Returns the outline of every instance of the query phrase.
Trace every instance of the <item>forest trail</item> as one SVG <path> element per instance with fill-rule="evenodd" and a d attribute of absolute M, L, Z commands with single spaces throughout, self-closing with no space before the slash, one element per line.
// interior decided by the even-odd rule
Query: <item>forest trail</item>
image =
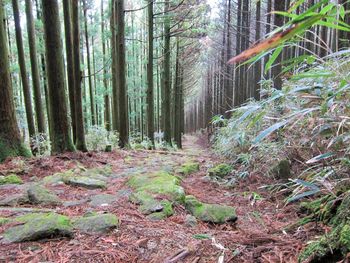
<path fill-rule="evenodd" d="M 253 175 L 232 187 L 227 187 L 211 180 L 206 176 L 208 168 L 223 161 L 214 156 L 205 145 L 205 139 L 187 135 L 184 145 L 184 150 L 174 153 L 170 152 L 134 151 L 117 150 L 111 153 L 71 153 L 58 156 L 28 159 L 15 158 L 0 165 L 0 170 L 5 175 L 15 173 L 23 179 L 24 183 L 19 185 L 12 184 L 0 186 L 0 217 L 8 219 L 0 228 L 1 237 L 12 227 L 23 224 L 13 219 L 25 213 L 25 208 L 51 209 L 56 213 L 68 216 L 72 221 L 80 216 L 87 218 L 105 213 L 116 215 L 119 219 L 119 225 L 117 229 L 97 234 L 90 232 L 91 227 L 82 231 L 74 229 L 73 234 L 69 239 L 59 237 L 31 242 L 12 243 L 0 246 L 0 262 L 158 262 L 296 262 L 297 257 L 308 234 L 302 229 L 291 233 L 282 231 L 284 227 L 294 222 L 297 218 L 297 208 L 292 205 L 285 208 L 282 196 L 275 198 L 269 193 L 256 189 L 265 180 L 257 176 Z M 174 202 L 174 214 L 162 220 L 153 220 L 139 211 L 139 206 L 128 201 L 133 191 L 128 184 L 128 180 L 136 174 L 145 175 L 159 171 L 164 171 L 177 174 L 178 168 L 189 161 L 199 162 L 200 170 L 187 176 L 182 176 L 181 185 L 185 190 L 186 195 L 192 195 L 202 202 L 212 204 L 223 204 L 235 207 L 238 219 L 235 223 L 213 224 L 193 220 L 183 205 Z M 55 205 L 42 203 L 35 205 L 25 202 L 15 205 L 16 209 L 10 206 L 4 206 L 4 199 L 22 194 L 35 182 L 39 182 L 60 198 L 60 203 Z M 105 179 L 107 186 L 103 189 L 88 189 L 60 182 L 59 177 L 69 170 L 74 174 L 82 174 L 87 177 Z M 315 229 L 307 229 L 310 234 Z M 223 252 L 225 261 L 221 261 Z"/>

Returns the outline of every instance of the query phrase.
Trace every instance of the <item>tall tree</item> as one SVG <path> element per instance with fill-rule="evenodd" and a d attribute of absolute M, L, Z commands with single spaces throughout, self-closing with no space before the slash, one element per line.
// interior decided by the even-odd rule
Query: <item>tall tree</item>
<path fill-rule="evenodd" d="M 282 58 L 281 54 L 280 54 L 275 61 L 275 63 L 272 69 L 272 76 L 274 80 L 274 88 L 280 90 L 282 87 L 282 81 L 281 74 L 282 68 L 281 61 L 282 63 Z M 274 11 L 283 11 L 285 10 L 286 0 L 279 0 L 274 2 Z M 282 27 L 284 20 L 283 22 L 284 17 L 282 15 L 275 13 L 274 18 L 274 25 L 277 27 Z"/>
<path fill-rule="evenodd" d="M 15 111 L 13 92 L 11 81 L 9 65 L 9 56 L 7 42 L 5 23 L 3 5 L 3 0 L 0 0 L 0 162 L 11 156 L 30 156 L 30 152 L 26 148 L 21 141 L 20 131 L 18 127 L 17 122 Z"/>
<path fill-rule="evenodd" d="M 59 9 L 57 1 L 58 0 L 42 1 L 43 11 L 44 32 L 45 38 L 46 60 L 49 95 L 50 111 L 50 119 L 52 131 L 51 133 L 52 151 L 54 153 L 59 153 L 67 151 L 74 151 L 75 149 L 71 138 L 69 120 L 68 122 L 67 100 L 66 96 L 63 57 L 63 49 L 61 39 L 61 32 L 59 16 Z"/>
<path fill-rule="evenodd" d="M 154 28 L 153 5 L 153 0 L 149 0 L 148 5 L 148 53 L 147 76 L 147 119 L 148 137 L 151 141 L 153 146 L 154 144 L 154 95 L 153 97 L 154 92 L 153 69 L 153 48 L 154 44 L 153 42 L 154 32 L 153 34 Z"/>
<path fill-rule="evenodd" d="M 39 69 L 38 66 L 37 55 L 36 40 L 35 33 L 34 20 L 32 8 L 32 0 L 25 0 L 26 15 L 28 36 L 30 56 L 31 65 L 32 79 L 34 93 L 34 97 L 36 117 L 38 129 L 38 133 L 46 133 L 44 114 L 43 110 L 40 83 Z"/>
<path fill-rule="evenodd" d="M 164 5 L 164 34 L 164 51 L 163 55 L 164 59 L 163 70 L 163 103 L 162 110 L 163 108 L 162 116 L 164 124 L 164 141 L 171 145 L 171 119 L 170 115 L 171 103 L 170 105 L 171 99 L 171 94 L 170 71 L 170 64 L 171 54 L 170 43 L 171 39 L 170 28 L 170 16 L 169 12 L 170 6 L 170 0 L 165 0 Z"/>
<path fill-rule="evenodd" d="M 81 82 L 82 80 L 82 72 L 80 68 L 80 45 L 79 12 L 79 7 L 78 0 L 72 0 L 72 19 L 73 41 L 73 50 L 74 72 L 74 81 L 75 89 L 74 87 L 75 95 L 75 113 L 76 135 L 76 148 L 81 151 L 87 151 L 85 139 L 84 119 L 83 115 L 82 94 Z"/>
<path fill-rule="evenodd" d="M 253 94 L 255 99 L 258 100 L 260 99 L 260 90 L 261 72 L 261 62 L 259 59 L 254 66 L 255 70 L 254 75 L 255 79 L 254 82 L 255 85 Z M 256 3 L 256 22 L 255 31 L 256 29 L 255 37 L 255 41 L 258 42 L 260 40 L 261 36 L 261 0 L 258 0 Z"/>
<path fill-rule="evenodd" d="M 106 48 L 105 31 L 104 12 L 104 8 L 103 4 L 104 0 L 101 0 L 101 29 L 102 45 L 103 63 L 104 67 L 103 72 L 103 82 L 105 95 L 104 96 L 104 112 L 105 116 L 104 120 L 105 122 L 105 127 L 107 131 L 111 131 L 111 120 L 110 105 L 110 101 L 108 89 L 107 69 L 106 66 Z"/>
<path fill-rule="evenodd" d="M 75 88 L 74 69 L 73 52 L 72 31 L 72 27 L 71 0 L 63 0 L 64 21 L 65 33 L 66 54 L 67 64 L 68 87 L 69 95 L 71 122 L 73 134 L 73 140 L 76 141 L 76 128 L 75 105 Z"/>
<path fill-rule="evenodd" d="M 129 132 L 128 103 L 127 92 L 126 73 L 126 69 L 125 46 L 125 15 L 124 0 L 116 0 L 116 12 L 117 34 L 116 40 L 117 48 L 117 82 L 119 90 L 119 108 L 120 128 L 119 132 L 120 134 L 119 147 L 123 148 L 128 145 L 129 141 Z"/>
<path fill-rule="evenodd" d="M 24 96 L 27 121 L 29 133 L 30 137 L 35 135 L 35 127 L 33 115 L 32 102 L 31 93 L 28 79 L 27 74 L 23 44 L 22 33 L 20 21 L 20 16 L 18 4 L 17 0 L 12 0 L 12 4 L 14 15 L 15 25 L 16 39 L 18 55 L 20 69 L 22 82 L 23 92 Z"/>
<path fill-rule="evenodd" d="M 88 9 L 87 5 L 86 0 L 83 0 L 83 4 L 84 24 L 84 29 L 85 41 L 86 47 L 87 59 L 88 77 L 87 75 L 88 80 L 90 97 L 90 103 L 91 119 L 92 125 L 96 125 L 96 117 L 94 101 L 94 88 L 92 82 L 91 60 L 90 57 L 90 49 L 88 31 L 88 24 L 87 13 Z"/>

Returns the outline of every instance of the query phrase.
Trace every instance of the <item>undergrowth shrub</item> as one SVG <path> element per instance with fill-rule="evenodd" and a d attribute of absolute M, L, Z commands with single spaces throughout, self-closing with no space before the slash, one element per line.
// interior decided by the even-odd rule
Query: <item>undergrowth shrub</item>
<path fill-rule="evenodd" d="M 118 132 L 114 131 L 108 131 L 103 127 L 97 126 L 93 126 L 88 129 L 88 133 L 86 135 L 86 143 L 89 150 L 96 151 L 101 150 L 105 150 L 106 146 L 110 145 L 114 148 L 118 147 L 119 136 Z"/>

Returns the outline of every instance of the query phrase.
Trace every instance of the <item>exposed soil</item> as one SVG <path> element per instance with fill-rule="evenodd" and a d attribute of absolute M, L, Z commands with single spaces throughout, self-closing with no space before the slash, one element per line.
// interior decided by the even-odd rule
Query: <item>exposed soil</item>
<path fill-rule="evenodd" d="M 203 138 L 186 136 L 184 149 L 179 154 L 153 151 L 118 151 L 110 153 L 75 153 L 43 158 L 23 159 L 17 158 L 0 165 L 0 174 L 14 172 L 26 182 L 35 180 L 79 166 L 90 168 L 111 165 L 114 173 L 124 175 L 109 180 L 107 189 L 89 190 L 83 188 L 68 186 L 64 184 L 48 187 L 64 201 L 84 200 L 93 195 L 104 193 L 114 194 L 128 191 L 126 184 L 129 174 L 141 171 L 155 171 L 170 167 L 176 167 L 191 159 L 201 162 L 200 171 L 183 179 L 182 184 L 187 194 L 193 195 L 203 202 L 231 205 L 235 207 L 239 219 L 235 224 L 213 225 L 200 222 L 194 227 L 189 227 L 184 224 L 187 213 L 183 206 L 175 204 L 175 215 L 161 221 L 151 221 L 138 211 L 137 206 L 129 202 L 127 196 L 121 197 L 111 205 L 95 208 L 86 203 L 68 207 L 50 207 L 58 213 L 70 216 L 84 215 L 87 211 L 107 211 L 118 216 L 121 222 L 119 229 L 104 235 L 90 235 L 76 232 L 73 239 L 57 239 L 0 246 L 0 262 L 200 262 L 218 262 L 223 250 L 214 245 L 212 239 L 196 239 L 194 235 L 207 234 L 224 247 L 224 262 L 297 262 L 297 256 L 307 241 L 319 231 L 316 225 L 310 224 L 287 233 L 282 231 L 284 227 L 298 220 L 297 208 L 294 204 L 286 206 L 282 196 L 274 196 L 258 187 L 273 182 L 264 175 L 252 174 L 232 188 L 221 186 L 204 178 L 210 165 L 224 161 L 213 155 L 205 145 Z M 0 191 L 0 199 L 16 192 L 16 188 L 1 186 Z M 1 207 L 0 216 L 5 217 L 15 216 L 19 213 Z M 264 198 L 255 202 L 252 198 L 253 191 Z M 0 234 L 12 224 L 0 227 Z M 179 254 L 180 261 L 173 260 Z"/>

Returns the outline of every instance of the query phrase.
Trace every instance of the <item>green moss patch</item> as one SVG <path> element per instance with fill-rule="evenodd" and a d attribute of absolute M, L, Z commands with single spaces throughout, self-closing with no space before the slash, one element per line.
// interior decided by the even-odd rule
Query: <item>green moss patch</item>
<path fill-rule="evenodd" d="M 280 161 L 270 170 L 270 173 L 277 179 L 288 180 L 291 176 L 291 168 L 289 160 L 285 159 Z"/>
<path fill-rule="evenodd" d="M 1 138 L 0 139 L 0 162 L 2 162 L 8 157 L 13 157 L 20 156 L 27 157 L 31 157 L 31 153 L 30 151 L 24 144 L 20 143 L 15 144 L 11 143 L 9 143 L 5 140 Z"/>
<path fill-rule="evenodd" d="M 101 214 L 99 215 L 94 215 L 83 217 L 81 217 L 75 220 L 73 224 L 74 228 L 87 233 L 104 233 L 108 232 L 113 229 L 117 228 L 119 224 L 119 220 L 118 219 L 115 215 L 111 214 Z"/>
<path fill-rule="evenodd" d="M 179 168 L 177 172 L 182 175 L 187 176 L 199 171 L 200 168 L 199 163 L 193 162 L 189 162 L 185 163 Z"/>
<path fill-rule="evenodd" d="M 219 224 L 231 222 L 232 223 L 236 221 L 237 217 L 235 212 L 235 208 L 229 206 L 214 204 L 209 204 L 203 203 L 199 201 L 193 196 L 186 196 L 185 201 L 185 206 L 188 211 L 199 220 L 212 223 Z"/>
<path fill-rule="evenodd" d="M 13 243 L 29 241 L 34 241 L 46 238 L 67 237 L 71 237 L 73 234 L 72 230 L 72 226 L 68 217 L 54 213 L 49 213 L 45 214 L 29 214 L 20 218 L 16 218 L 17 221 L 24 222 L 24 224 L 18 226 L 12 227 L 6 230 L 3 236 L 3 243 Z"/>
<path fill-rule="evenodd" d="M 180 185 L 180 179 L 164 171 L 152 173 L 146 174 L 137 174 L 131 177 L 128 182 L 128 185 L 135 190 L 136 193 L 140 192 L 144 192 L 155 195 L 155 196 L 162 195 L 166 196 L 169 200 L 183 202 L 185 194 L 183 189 Z"/>
<path fill-rule="evenodd" d="M 51 205 L 59 205 L 62 203 L 58 196 L 52 192 L 45 188 L 39 185 L 33 185 L 29 187 L 27 191 L 29 200 L 32 204 Z"/>
<path fill-rule="evenodd" d="M 0 217 L 0 226 L 1 226 L 10 222 L 11 220 L 11 219 L 3 217 Z"/>
<path fill-rule="evenodd" d="M 209 176 L 213 177 L 217 177 L 222 178 L 229 175 L 233 170 L 233 167 L 231 165 L 222 163 L 224 164 L 220 164 L 208 170 L 208 172 Z"/>
<path fill-rule="evenodd" d="M 314 241 L 303 250 L 299 257 L 299 262 L 308 262 L 313 261 L 322 262 L 331 258 L 337 259 L 346 256 L 350 251 L 350 194 L 348 191 L 343 199 L 335 199 L 335 197 L 330 195 L 324 196 L 311 202 L 305 203 L 307 202 L 302 203 L 302 207 L 312 213 L 315 219 L 327 224 L 332 227 L 332 230 L 328 233 L 322 236 L 317 240 Z"/>
<path fill-rule="evenodd" d="M 15 174 L 11 174 L 7 176 L 0 176 L 0 185 L 9 184 L 23 184 L 23 182 L 21 178 Z"/>

